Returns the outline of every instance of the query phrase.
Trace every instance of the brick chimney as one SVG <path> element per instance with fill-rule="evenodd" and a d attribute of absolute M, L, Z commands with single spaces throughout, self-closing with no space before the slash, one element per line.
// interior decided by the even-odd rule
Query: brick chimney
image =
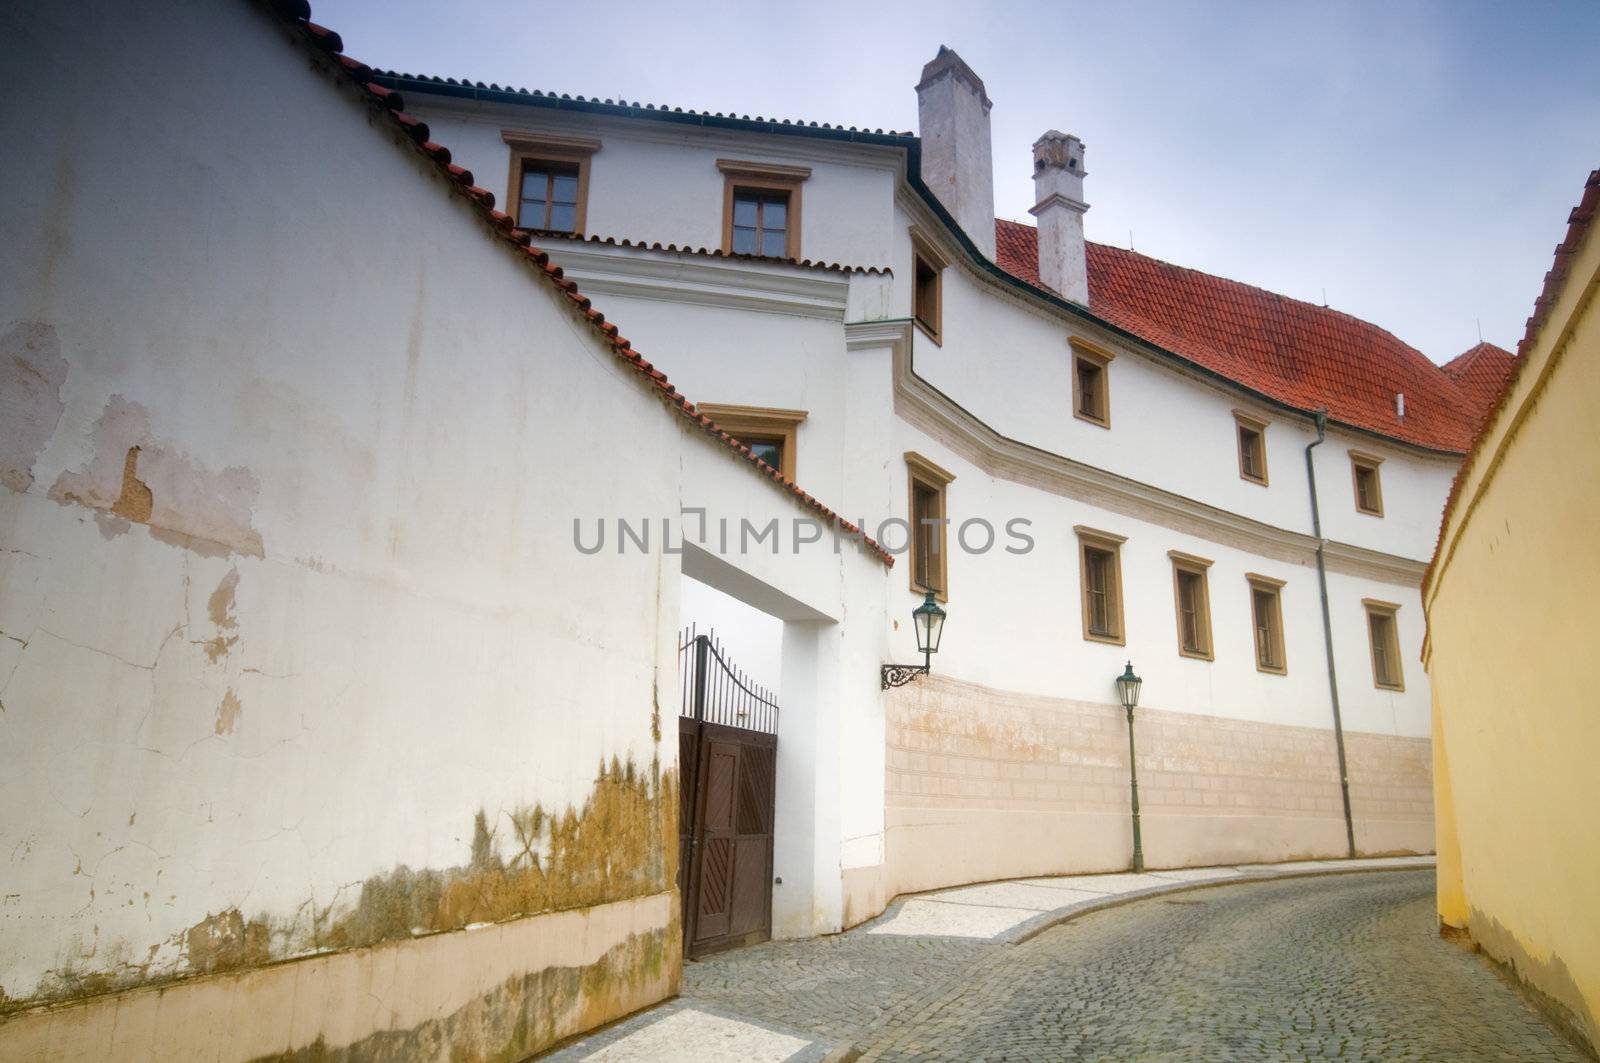
<path fill-rule="evenodd" d="M 990 121 L 991 104 L 982 81 L 955 52 L 942 45 L 934 59 L 924 66 L 918 86 L 919 130 L 922 141 L 921 173 L 924 180 L 976 246 L 991 260 L 995 257 L 995 224 Z"/>
<path fill-rule="evenodd" d="M 1038 263 L 1041 282 L 1068 299 L 1086 306 L 1089 302 L 1083 216 L 1089 205 L 1083 200 L 1084 144 L 1076 137 L 1051 129 L 1033 144 L 1033 172 L 1037 204 L 1029 210 L 1038 220 Z"/>

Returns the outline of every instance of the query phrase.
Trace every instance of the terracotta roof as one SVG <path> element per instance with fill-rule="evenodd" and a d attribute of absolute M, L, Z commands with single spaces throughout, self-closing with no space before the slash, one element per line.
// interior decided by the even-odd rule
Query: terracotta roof
<path fill-rule="evenodd" d="M 601 244 L 615 247 L 751 261 L 764 264 L 783 265 L 806 269 L 852 273 L 892 275 L 892 269 L 880 266 L 853 266 L 837 263 L 806 259 L 738 253 L 689 245 L 644 241 L 612 236 L 582 235 L 567 232 L 531 230 L 532 236 L 543 241 L 554 239 Z"/>
<path fill-rule="evenodd" d="M 637 112 L 643 115 L 673 115 L 741 121 L 781 127 L 805 128 L 894 137 L 914 137 L 914 133 L 874 128 L 837 125 L 812 121 L 688 109 L 661 104 L 645 104 L 623 100 L 551 92 L 469 80 L 377 69 L 372 71 L 374 79 L 384 84 L 403 84 L 421 91 L 438 91 L 481 98 L 509 97 L 513 103 L 518 96 L 527 101 L 554 101 L 601 106 Z"/>
<path fill-rule="evenodd" d="M 1512 353 L 1491 343 L 1481 342 L 1442 366 L 1443 371 L 1452 378 L 1472 405 L 1476 419 L 1480 422 L 1495 406 L 1500 394 L 1516 363 Z"/>
<path fill-rule="evenodd" d="M 1380 327 L 1341 312 L 1111 246 L 1087 244 L 1089 312 L 1138 337 L 1280 403 L 1309 412 L 1326 406 L 1331 420 L 1430 449 L 1462 454 L 1470 445 L 1476 423 L 1462 414 L 1466 401 L 1456 383 L 1425 356 Z M 996 219 L 997 265 L 1018 278 L 1041 288 L 1037 266 L 1037 230 L 1031 225 Z M 1396 393 L 1405 395 L 1405 417 L 1397 415 Z"/>
<path fill-rule="evenodd" d="M 1569 212 L 1567 232 L 1555 249 L 1553 266 L 1546 274 L 1541 292 L 1537 298 L 1511 370 L 1501 387 L 1493 408 L 1481 417 L 1476 438 L 1467 457 L 1458 467 L 1443 509 L 1434 554 L 1425 572 L 1421 584 L 1425 607 L 1446 546 L 1445 535 L 1457 506 L 1465 479 L 1483 446 L 1490 424 L 1506 406 L 1521 374 L 1526 370 L 1529 354 L 1551 310 L 1562 294 L 1571 266 L 1600 208 L 1600 168 L 1589 172 L 1579 203 Z M 1466 354 L 1453 361 L 1452 365 L 1464 358 Z"/>
<path fill-rule="evenodd" d="M 416 150 L 431 160 L 448 180 L 454 192 L 468 200 L 484 223 L 526 259 L 538 276 L 562 293 L 569 309 L 578 316 L 678 414 L 748 462 L 752 469 L 776 484 L 846 535 L 858 539 L 865 548 L 891 568 L 895 558 L 862 530 L 833 511 L 781 473 L 756 457 L 750 448 L 719 427 L 671 384 L 665 373 L 644 358 L 575 285 L 549 254 L 531 243 L 531 232 L 516 228 L 510 215 L 495 209 L 495 194 L 475 184 L 472 172 L 452 163 L 449 149 L 431 140 L 428 125 L 405 112 L 401 94 L 374 81 L 371 67 L 343 54 L 343 41 L 337 33 L 310 21 L 310 8 L 306 0 L 269 0 L 270 7 L 285 21 L 297 28 L 313 48 L 329 56 L 336 69 L 361 89 L 368 103 L 406 134 Z"/>

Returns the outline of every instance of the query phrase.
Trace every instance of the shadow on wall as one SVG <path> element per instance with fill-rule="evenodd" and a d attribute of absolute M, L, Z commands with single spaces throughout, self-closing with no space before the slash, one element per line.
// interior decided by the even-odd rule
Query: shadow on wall
<path fill-rule="evenodd" d="M 1584 992 L 1564 960 L 1554 953 L 1541 960 L 1524 946 L 1514 933 L 1497 919 L 1474 907 L 1469 915 L 1468 934 L 1472 947 L 1484 953 L 1497 964 L 1509 968 L 1509 977 L 1535 999 L 1544 1013 L 1571 1038 L 1584 1045 L 1592 1055 L 1600 1048 L 1600 1016 L 1589 1010 Z M 1441 934 L 1452 937 L 1442 926 Z"/>

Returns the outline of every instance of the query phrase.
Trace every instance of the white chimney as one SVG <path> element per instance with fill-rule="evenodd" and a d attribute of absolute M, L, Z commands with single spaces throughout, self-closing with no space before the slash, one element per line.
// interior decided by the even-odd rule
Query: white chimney
<path fill-rule="evenodd" d="M 955 52 L 942 45 L 934 59 L 924 66 L 918 86 L 919 130 L 922 142 L 921 171 L 923 179 L 976 246 L 991 260 L 995 258 L 995 225 L 989 100 L 982 81 Z"/>
<path fill-rule="evenodd" d="M 1085 145 L 1076 137 L 1051 129 L 1032 145 L 1036 204 L 1030 211 L 1038 220 L 1038 266 L 1042 283 L 1068 299 L 1086 306 L 1089 302 L 1083 216 L 1089 205 L 1083 199 Z"/>

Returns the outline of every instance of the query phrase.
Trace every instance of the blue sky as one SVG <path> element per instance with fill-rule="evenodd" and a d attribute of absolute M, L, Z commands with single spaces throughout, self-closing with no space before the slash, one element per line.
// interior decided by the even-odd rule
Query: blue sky
<path fill-rule="evenodd" d="M 706 109 L 915 130 L 915 81 L 941 42 L 955 48 L 985 80 L 992 101 L 998 215 L 1030 222 L 1030 143 L 1048 127 L 1076 133 L 1087 142 L 1088 235 L 1175 262 L 1330 305 L 1380 324 L 1440 362 L 1484 338 L 1514 348 L 1588 171 L 1600 165 L 1600 3 L 1361 2 L 893 3 L 704 4 L 313 0 L 314 18 L 342 33 L 349 53 L 374 65 L 528 87 Z"/>

